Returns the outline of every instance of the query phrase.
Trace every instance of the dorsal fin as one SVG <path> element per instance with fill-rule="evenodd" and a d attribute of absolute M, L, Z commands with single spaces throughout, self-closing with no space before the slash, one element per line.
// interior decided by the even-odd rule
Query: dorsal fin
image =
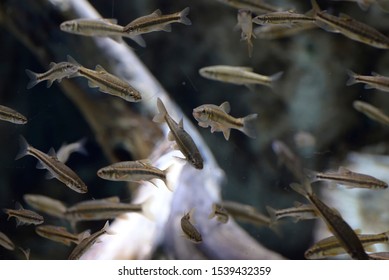
<path fill-rule="evenodd" d="M 228 101 L 223 102 L 220 106 L 219 106 L 221 110 L 222 110 L 226 113 L 228 114 L 230 111 L 230 105 Z"/>

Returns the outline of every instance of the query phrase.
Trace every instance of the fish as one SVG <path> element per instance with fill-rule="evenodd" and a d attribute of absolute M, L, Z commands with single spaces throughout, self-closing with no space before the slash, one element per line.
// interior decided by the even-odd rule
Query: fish
<path fill-rule="evenodd" d="M 377 253 L 373 253 L 369 254 L 369 259 L 374 260 L 389 260 L 389 252 L 375 252 Z"/>
<path fill-rule="evenodd" d="M 272 223 L 270 217 L 261 213 L 255 208 L 249 205 L 244 204 L 233 201 L 222 201 L 221 205 L 228 213 L 228 214 L 236 219 L 256 225 L 261 226 L 266 226 L 271 227 Z"/>
<path fill-rule="evenodd" d="M 165 106 L 159 97 L 157 100 L 157 105 L 159 112 L 158 114 L 154 116 L 153 121 L 157 123 L 161 123 L 166 122 L 170 130 L 168 136 L 168 140 L 176 142 L 176 148 L 178 148 L 190 164 L 197 169 L 203 169 L 204 161 L 198 148 L 191 136 L 184 130 L 183 123 L 183 119 L 177 124 L 171 117 L 168 113 Z"/>
<path fill-rule="evenodd" d="M 127 181 L 141 183 L 147 180 L 157 186 L 153 181 L 155 179 L 161 179 L 168 187 L 166 176 L 167 170 L 161 170 L 151 165 L 150 161 L 146 159 L 142 160 L 118 162 L 102 168 L 97 171 L 97 174 L 100 178 L 113 181 Z"/>
<path fill-rule="evenodd" d="M 27 75 L 30 79 L 29 83 L 27 85 L 27 89 L 30 89 L 40 82 L 47 80 L 47 88 L 51 87 L 52 83 L 56 80 L 59 82 L 61 82 L 63 78 L 70 78 L 74 76 L 77 72 L 79 67 L 75 64 L 68 62 L 62 62 L 58 63 L 52 62 L 49 65 L 50 69 L 43 73 L 37 73 L 30 71 L 32 70 L 26 69 L 25 71 Z"/>
<path fill-rule="evenodd" d="M 194 243 L 199 243 L 203 242 L 201 233 L 199 232 L 193 224 L 193 217 L 194 209 L 192 209 L 181 218 L 181 228 L 184 233 L 186 238 Z"/>
<path fill-rule="evenodd" d="M 251 11 L 255 13 L 260 13 L 273 12 L 280 11 L 283 9 L 282 8 L 270 5 L 261 0 L 216 0 L 218 1 L 225 4 L 237 9 L 246 9 Z"/>
<path fill-rule="evenodd" d="M 47 179 L 55 178 L 62 182 L 68 187 L 74 191 L 81 193 L 86 193 L 88 190 L 85 184 L 78 176 L 75 172 L 63 163 L 58 160 L 53 149 L 50 150 L 48 154 L 44 153 L 30 145 L 28 143 L 24 137 L 20 135 L 19 139 L 20 145 L 20 150 L 15 159 L 17 160 L 27 155 L 30 155 L 38 159 L 37 169 L 46 169 L 49 171 L 46 176 Z"/>
<path fill-rule="evenodd" d="M 274 140 L 272 143 L 272 149 L 277 156 L 280 164 L 284 164 L 287 168 L 299 181 L 303 181 L 305 177 L 304 176 L 303 168 L 300 160 L 291 150 L 285 143 L 279 140 Z"/>
<path fill-rule="evenodd" d="M 376 48 L 385 49 L 389 49 L 389 38 L 372 27 L 362 22 L 356 20 L 345 14 L 340 14 L 339 17 L 329 14 L 325 11 L 321 11 L 316 1 L 317 0 L 310 0 L 313 8 L 313 13 L 316 20 L 316 24 L 323 29 L 329 32 L 341 33 L 343 35 L 351 39 L 371 46 Z"/>
<path fill-rule="evenodd" d="M 96 242 L 99 237 L 106 233 L 111 234 L 108 232 L 109 226 L 109 221 L 107 221 L 102 229 L 92 234 L 88 237 L 84 238 L 73 250 L 70 254 L 68 258 L 70 260 L 75 260 L 80 259 L 85 252 Z"/>
<path fill-rule="evenodd" d="M 44 218 L 40 215 L 33 211 L 25 209 L 23 207 L 20 203 L 16 203 L 16 209 L 10 209 L 4 208 L 3 210 L 8 216 L 8 221 L 11 217 L 15 217 L 17 225 L 17 226 L 22 225 L 27 225 L 31 224 L 36 225 L 40 224 L 44 222 Z"/>
<path fill-rule="evenodd" d="M 301 220 L 314 219 L 318 218 L 318 215 L 316 209 L 313 205 L 308 205 L 299 203 L 295 203 L 295 206 L 293 207 L 281 209 L 275 209 L 269 206 L 265 206 L 270 216 L 271 220 L 273 224 L 277 222 L 280 219 L 287 217 L 292 217 L 294 222 L 296 223 L 300 221 Z"/>
<path fill-rule="evenodd" d="M 319 181 L 322 180 L 333 181 L 339 184 L 348 186 L 350 188 L 354 188 L 377 189 L 385 189 L 389 186 L 387 183 L 372 176 L 360 173 L 354 172 L 346 168 L 341 166 L 337 172 L 330 171 L 328 172 L 318 172 L 307 170 L 306 169 L 306 173 L 309 178 L 311 182 Z"/>
<path fill-rule="evenodd" d="M 293 190 L 302 195 L 308 199 L 316 209 L 318 213 L 334 236 L 337 238 L 339 243 L 351 257 L 353 259 L 367 260 L 368 256 L 362 244 L 354 230 L 350 226 L 341 216 L 339 212 L 329 207 L 317 197 L 315 193 L 312 192 L 311 186 L 309 182 L 305 181 L 302 186 L 301 184 L 293 183 L 290 185 Z"/>
<path fill-rule="evenodd" d="M 61 162 L 66 163 L 66 162 L 71 154 L 75 152 L 83 154 L 87 154 L 87 150 L 86 152 L 84 145 L 85 147 L 86 138 L 83 138 L 75 142 L 67 144 L 64 143 L 58 150 L 56 153 L 57 157 L 57 159 Z"/>
<path fill-rule="evenodd" d="M 389 125 L 389 116 L 376 107 L 368 103 L 361 101 L 357 101 L 359 100 L 353 102 L 353 107 L 358 111 L 364 114 L 370 118 L 381 123 L 385 125 Z"/>
<path fill-rule="evenodd" d="M 256 38 L 254 33 L 253 35 L 252 18 L 252 14 L 250 10 L 243 9 L 239 9 L 241 10 L 238 10 L 237 19 L 238 22 L 236 26 L 236 29 L 241 29 L 241 41 L 247 41 L 248 49 L 248 57 L 252 57 L 253 48 L 252 37 Z"/>
<path fill-rule="evenodd" d="M 49 225 L 40 225 L 35 228 L 35 232 L 40 236 L 46 238 L 50 240 L 64 244 L 69 247 L 72 243 L 78 244 L 85 238 L 89 236 L 90 236 L 90 231 L 88 230 L 79 234 L 73 234 L 67 231 L 65 227 Z"/>
<path fill-rule="evenodd" d="M 116 196 L 112 198 L 104 199 L 89 200 L 80 202 L 72 206 L 67 209 L 65 214 L 65 218 L 72 222 L 85 221 L 100 220 L 113 219 L 122 214 L 130 212 L 137 212 L 143 215 L 153 221 L 153 215 L 150 211 L 150 207 L 152 203 L 152 199 L 147 200 L 141 204 L 137 204 L 123 203 L 117 201 Z"/>
<path fill-rule="evenodd" d="M 76 19 L 63 22 L 60 25 L 60 29 L 65 32 L 79 35 L 95 37 L 107 37 L 121 44 L 123 41 L 122 37 L 126 37 L 131 39 L 136 42 L 139 46 L 144 47 L 147 45 L 141 36 L 132 35 L 124 31 L 124 27 L 117 24 L 117 20 L 115 19 L 99 18 L 101 19 L 90 19 L 83 18 L 79 19 Z"/>
<path fill-rule="evenodd" d="M 33 194 L 24 194 L 23 198 L 24 200 L 28 205 L 36 210 L 52 216 L 54 217 L 63 218 L 66 211 L 67 207 L 63 202 L 43 195 Z"/>
<path fill-rule="evenodd" d="M 25 116 L 11 108 L 1 105 L 0 106 L 0 120 L 6 121 L 9 122 L 16 124 L 25 124 L 29 121 L 28 120 Z"/>
<path fill-rule="evenodd" d="M 257 118 L 257 114 L 251 114 L 245 117 L 239 118 L 235 118 L 228 114 L 230 111 L 230 107 L 229 102 L 226 101 L 219 106 L 211 104 L 205 104 L 200 106 L 193 109 L 193 116 L 198 122 L 198 126 L 206 128 L 209 126 L 211 127 L 211 133 L 220 131 L 223 132 L 224 137 L 227 141 L 229 138 L 231 129 L 235 129 L 239 130 L 248 136 L 252 138 L 256 138 L 256 133 L 254 120 Z"/>
<path fill-rule="evenodd" d="M 191 20 L 187 17 L 191 8 L 187 7 L 180 12 L 169 14 L 163 15 L 159 9 L 156 10 L 152 13 L 148 15 L 140 17 L 134 20 L 128 24 L 123 28 L 123 32 L 124 32 L 132 36 L 137 35 L 143 34 L 155 31 L 162 31 L 171 32 L 171 23 L 181 23 L 185 25 L 191 25 Z"/>
<path fill-rule="evenodd" d="M 293 36 L 302 32 L 305 31 L 317 28 L 317 25 L 314 23 L 298 23 L 300 24 L 295 24 L 291 25 L 287 24 L 267 25 L 262 26 L 254 28 L 253 32 L 257 38 L 262 39 L 272 40 L 277 39 Z"/>
<path fill-rule="evenodd" d="M 346 84 L 348 86 L 353 85 L 357 83 L 363 83 L 365 84 L 364 88 L 367 89 L 372 89 L 372 88 L 387 92 L 389 92 L 389 77 L 383 76 L 375 72 L 372 72 L 372 76 L 365 75 L 361 75 L 357 74 L 350 70 L 346 70 L 349 76 L 349 78 Z"/>
<path fill-rule="evenodd" d="M 300 14 L 290 11 L 283 11 L 281 12 L 273 12 L 257 16 L 252 19 L 253 23 L 261 25 L 274 24 L 285 24 L 290 26 L 294 24 L 305 23 L 313 23 L 316 21 L 315 18 L 305 14 Z"/>
<path fill-rule="evenodd" d="M 204 67 L 199 70 L 199 73 L 202 77 L 222 82 L 230 83 L 238 85 L 244 85 L 253 91 L 253 85 L 263 85 L 272 88 L 274 87 L 274 83 L 281 78 L 283 72 L 279 72 L 269 76 L 262 75 L 254 72 L 252 68 L 248 67 L 237 66 L 219 65 L 210 66 Z"/>
<path fill-rule="evenodd" d="M 346 253 L 343 247 L 339 243 L 337 238 L 333 236 L 326 238 L 321 240 L 317 242 L 307 250 L 304 255 L 306 259 L 320 259 L 325 258 L 330 256 L 334 256 Z M 370 251 L 373 249 L 370 246 L 381 243 L 389 243 L 389 232 L 384 232 L 379 234 L 357 234 L 358 237 L 366 251 Z"/>
<path fill-rule="evenodd" d="M 223 208 L 223 206 L 217 203 L 213 203 L 212 206 L 212 210 L 208 217 L 210 219 L 216 217 L 217 221 L 224 224 L 228 222 L 229 218 L 228 212 Z"/>
<path fill-rule="evenodd" d="M 1 246 L 8 250 L 12 251 L 16 248 L 15 247 L 14 243 L 10 240 L 8 236 L 2 232 L 0 232 L 0 246 Z"/>
<path fill-rule="evenodd" d="M 125 81 L 119 78 L 114 75 L 107 72 L 101 65 L 97 65 L 94 70 L 89 69 L 82 66 L 77 62 L 70 56 L 68 56 L 68 60 L 74 63 L 79 65 L 78 74 L 80 76 L 87 78 L 89 87 L 93 88 L 98 87 L 100 91 L 111 95 L 119 97 L 129 102 L 140 102 L 142 99 L 141 93 Z"/>

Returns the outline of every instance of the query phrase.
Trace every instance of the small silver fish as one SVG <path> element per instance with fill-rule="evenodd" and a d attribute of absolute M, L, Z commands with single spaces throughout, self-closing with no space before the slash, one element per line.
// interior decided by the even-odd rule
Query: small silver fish
<path fill-rule="evenodd" d="M 299 203 L 295 203 L 295 207 L 286 208 L 282 209 L 275 209 L 269 206 L 265 206 L 269 214 L 273 224 L 274 223 L 275 223 L 280 219 L 287 217 L 292 217 L 295 223 L 300 221 L 301 220 L 314 219 L 318 218 L 318 215 L 316 210 L 314 206 L 312 205 L 308 205 Z"/>
<path fill-rule="evenodd" d="M 87 154 L 87 150 L 86 152 L 84 145 L 85 147 L 86 138 L 83 138 L 75 142 L 67 144 L 64 143 L 58 150 L 56 154 L 58 160 L 64 163 L 66 163 L 66 162 L 71 154 L 75 152 L 85 154 L 83 155 Z"/>
<path fill-rule="evenodd" d="M 339 17 L 329 14 L 325 11 L 321 11 L 320 8 L 315 0 L 311 0 L 312 5 L 313 9 L 313 13 L 316 20 L 316 24 L 320 27 L 329 32 L 341 33 L 343 35 L 353 40 L 378 48 L 383 49 L 389 49 L 389 38 L 372 27 L 366 24 L 356 20 L 345 14 L 341 14 Z"/>
<path fill-rule="evenodd" d="M 202 238 L 201 234 L 196 228 L 193 224 L 193 215 L 194 209 L 192 209 L 192 210 L 184 215 L 181 219 L 181 228 L 188 240 L 189 240 L 195 243 L 199 243 L 202 242 Z"/>
<path fill-rule="evenodd" d="M 310 16 L 289 11 L 285 11 L 281 12 L 274 12 L 256 16 L 252 21 L 256 24 L 262 25 L 271 24 L 286 24 L 291 26 L 292 24 L 309 23 L 313 23 L 315 22 L 315 18 Z"/>
<path fill-rule="evenodd" d="M 1 246 L 8 250 L 13 251 L 15 248 L 15 246 L 13 242 L 2 232 L 0 232 L 0 246 Z"/>
<path fill-rule="evenodd" d="M 338 239 L 334 236 L 332 236 L 321 240 L 317 242 L 307 250 L 304 255 L 306 259 L 320 259 L 325 258 L 330 256 L 334 256 L 346 253 L 345 249 L 339 244 Z M 370 246 L 381 243 L 389 243 L 389 232 L 385 232 L 378 234 L 357 234 L 357 235 L 366 251 L 370 251 L 373 249 Z"/>
<path fill-rule="evenodd" d="M 304 180 L 304 174 L 302 165 L 300 160 L 285 143 L 279 140 L 274 140 L 272 143 L 272 148 L 279 160 L 279 164 L 284 164 L 289 171 L 300 181 Z"/>
<path fill-rule="evenodd" d="M 96 242 L 98 238 L 107 232 L 109 228 L 109 221 L 107 221 L 102 229 L 92 234 L 88 237 L 84 238 L 73 250 L 69 256 L 68 259 L 70 260 L 74 260 L 78 259 Z"/>
<path fill-rule="evenodd" d="M 249 205 L 244 204 L 232 201 L 222 201 L 221 205 L 229 214 L 231 216 L 238 220 L 239 220 L 253 224 L 259 226 L 266 226 L 271 227 L 272 223 L 270 217 L 259 212 L 256 208 Z"/>
<path fill-rule="evenodd" d="M 66 205 L 62 202 L 58 200 L 42 195 L 32 194 L 26 194 L 22 197 L 28 205 L 36 210 L 55 217 L 62 218 L 67 209 Z"/>
<path fill-rule="evenodd" d="M 344 167 L 339 167 L 338 172 L 330 172 L 332 171 L 324 172 L 318 172 L 306 170 L 307 175 L 311 180 L 311 182 L 322 180 L 332 181 L 340 184 L 345 185 L 351 188 L 355 188 L 378 189 L 384 189 L 388 187 L 387 183 L 372 176 L 364 174 L 354 172 Z"/>
<path fill-rule="evenodd" d="M 16 124 L 26 124 L 28 121 L 26 117 L 18 112 L 8 107 L 0 105 L 0 120 L 6 121 L 9 122 Z"/>
<path fill-rule="evenodd" d="M 211 219 L 215 217 L 216 217 L 217 221 L 224 224 L 228 222 L 229 218 L 228 212 L 224 208 L 223 206 L 217 203 L 213 203 L 212 206 L 212 210 L 208 218 Z"/>
<path fill-rule="evenodd" d="M 370 118 L 381 123 L 385 125 L 389 125 L 389 116 L 376 107 L 375 107 L 368 103 L 357 100 L 353 102 L 353 107 L 358 111 L 364 114 Z"/>
<path fill-rule="evenodd" d="M 50 172 L 46 175 L 48 179 L 56 178 L 63 183 L 68 187 L 73 190 L 79 193 L 87 193 L 87 187 L 84 182 L 80 179 L 76 173 L 67 166 L 58 160 L 55 155 L 55 151 L 51 150 L 48 155 L 44 153 L 28 144 L 27 140 L 21 135 L 19 139 L 20 143 L 20 150 L 18 154 L 15 159 L 19 159 L 29 154 L 39 160 L 36 168 L 42 169 L 46 169 Z"/>
<path fill-rule="evenodd" d="M 150 207 L 152 203 L 151 198 L 140 204 L 121 203 L 114 198 L 92 200 L 84 201 L 78 203 L 68 208 L 64 216 L 71 222 L 85 221 L 100 220 L 113 219 L 122 214 L 130 212 L 137 212 L 152 220 L 153 216 L 150 211 Z"/>
<path fill-rule="evenodd" d="M 372 89 L 372 88 L 380 90 L 387 92 L 389 92 L 389 77 L 387 77 L 377 74 L 379 73 L 372 72 L 372 76 L 364 75 L 360 75 L 355 73 L 350 70 L 347 70 L 348 76 L 349 74 L 349 79 L 346 84 L 348 86 L 358 83 L 363 83 L 365 84 L 364 88 L 367 89 Z"/>
<path fill-rule="evenodd" d="M 79 65 L 79 68 L 77 74 L 84 77 L 88 79 L 88 83 L 89 87 L 93 88 L 98 87 L 100 91 L 111 95 L 119 97 L 129 102 L 138 102 L 142 100 L 142 97 L 139 91 L 133 87 L 128 83 L 112 74 L 108 73 L 102 66 L 98 65 L 96 66 L 95 70 L 93 70 L 83 67 L 70 56 L 68 56 L 68 60 L 73 62 L 75 64 Z"/>
<path fill-rule="evenodd" d="M 107 37 L 112 39 L 117 42 L 122 43 L 123 41 L 122 37 L 126 37 L 133 40 L 142 47 L 146 46 L 145 42 L 141 36 L 132 35 L 124 31 L 124 27 L 117 24 L 117 19 L 109 19 L 104 18 L 100 19 L 78 19 L 66 21 L 60 24 L 60 29 L 66 32 L 79 35 L 97 37 Z"/>
<path fill-rule="evenodd" d="M 191 25 L 191 21 L 187 16 L 191 8 L 187 7 L 180 12 L 171 14 L 163 15 L 159 9 L 148 15 L 140 17 L 134 20 L 124 27 L 123 32 L 133 36 L 134 35 L 138 35 L 155 31 L 163 31 L 170 32 L 171 28 L 170 23 L 181 23 L 187 25 Z"/>
<path fill-rule="evenodd" d="M 17 226 L 28 224 L 26 225 L 32 224 L 36 225 L 40 224 L 44 222 L 44 218 L 40 215 L 35 212 L 30 210 L 24 209 L 20 203 L 16 203 L 16 209 L 3 209 L 3 210 L 8 216 L 8 221 L 11 217 L 15 217 L 16 219 Z"/>
<path fill-rule="evenodd" d="M 357 235 L 354 231 L 349 225 L 341 216 L 339 212 L 329 207 L 318 198 L 315 193 L 312 192 L 311 186 L 309 182 L 305 182 L 301 185 L 294 183 L 290 185 L 293 190 L 307 198 L 312 204 L 316 208 L 317 212 L 326 224 L 329 229 L 338 240 L 338 241 L 348 254 L 354 259 L 363 259 L 367 261 L 368 257 L 362 244 Z"/>
<path fill-rule="evenodd" d="M 167 170 L 161 170 L 151 165 L 148 160 L 138 160 L 136 161 L 127 161 L 115 163 L 108 166 L 102 168 L 97 171 L 97 174 L 100 178 L 113 181 L 127 181 L 141 183 L 147 180 L 157 186 L 153 181 L 154 179 L 158 179 L 162 180 L 167 187 L 167 183 L 166 176 Z"/>
<path fill-rule="evenodd" d="M 248 49 L 248 57 L 252 57 L 253 48 L 252 37 L 256 38 L 254 33 L 253 35 L 252 18 L 252 14 L 250 10 L 240 9 L 239 11 L 238 9 L 237 20 L 238 22 L 236 27 L 241 29 L 241 41 L 247 41 Z"/>
<path fill-rule="evenodd" d="M 158 114 L 154 116 L 153 121 L 159 123 L 166 122 L 170 130 L 167 138 L 171 141 L 175 141 L 177 147 L 182 153 L 185 157 L 188 162 L 197 169 L 203 169 L 203 159 L 198 149 L 191 136 L 184 130 L 183 125 L 183 119 L 177 124 L 170 116 L 167 111 L 165 106 L 159 97 L 157 100 L 157 105 L 159 112 Z"/>
<path fill-rule="evenodd" d="M 279 72 L 273 75 L 269 76 L 262 75 L 257 73 L 254 73 L 252 68 L 248 67 L 235 66 L 219 65 L 210 66 L 204 67 L 199 70 L 199 74 L 205 78 L 218 81 L 230 83 L 238 85 L 244 85 L 252 90 L 253 85 L 259 84 L 260 85 L 264 85 L 273 88 L 275 82 L 281 78 L 283 72 Z"/>
<path fill-rule="evenodd" d="M 231 128 L 239 130 L 251 138 L 255 138 L 256 136 L 255 126 L 253 121 L 257 118 L 257 114 L 252 114 L 242 118 L 235 118 L 228 114 L 230 111 L 230 104 L 226 101 L 219 106 L 211 104 L 205 104 L 193 109 L 193 114 L 194 118 L 198 121 L 198 125 L 205 128 L 209 126 L 211 127 L 211 133 L 220 131 L 224 133 L 223 134 L 226 140 L 228 140 L 230 135 Z"/>
<path fill-rule="evenodd" d="M 86 231 L 79 234 L 73 234 L 67 231 L 68 230 L 64 227 L 48 225 L 47 225 L 36 226 L 35 230 L 37 234 L 43 237 L 51 240 L 57 242 L 65 244 L 65 245 L 70 247 L 71 243 L 79 244 L 82 240 L 90 235 L 90 234 L 89 230 Z"/>
<path fill-rule="evenodd" d="M 59 82 L 61 82 L 63 78 L 69 78 L 73 76 L 77 73 L 79 67 L 76 65 L 69 62 L 63 62 L 57 63 L 51 62 L 49 65 L 50 69 L 43 73 L 35 73 L 30 70 L 26 69 L 25 71 L 30 79 L 26 89 L 30 89 L 40 82 L 47 80 L 47 88 L 49 88 L 56 79 Z"/>

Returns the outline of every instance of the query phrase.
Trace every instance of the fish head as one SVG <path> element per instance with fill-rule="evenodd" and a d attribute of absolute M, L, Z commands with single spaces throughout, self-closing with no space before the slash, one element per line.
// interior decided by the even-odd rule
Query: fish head
<path fill-rule="evenodd" d="M 60 24 L 60 29 L 63 31 L 73 33 L 77 33 L 78 31 L 78 25 L 76 21 L 72 20 L 68 21 L 66 21 Z"/>
<path fill-rule="evenodd" d="M 201 156 L 201 155 L 196 153 L 194 156 L 192 156 L 188 159 L 191 164 L 197 169 L 203 169 L 203 160 Z"/>
<path fill-rule="evenodd" d="M 194 109 L 193 110 L 193 116 L 197 121 L 202 122 L 207 122 L 209 119 L 209 114 L 207 109 L 206 106 L 203 105 L 198 107 Z"/>
<path fill-rule="evenodd" d="M 112 173 L 109 169 L 105 168 L 102 168 L 98 170 L 97 173 L 98 176 L 103 179 L 107 179 L 110 178 L 110 177 Z"/>

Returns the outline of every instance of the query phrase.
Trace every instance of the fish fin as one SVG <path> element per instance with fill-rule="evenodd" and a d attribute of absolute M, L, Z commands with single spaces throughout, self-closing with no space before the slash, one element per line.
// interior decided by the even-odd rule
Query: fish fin
<path fill-rule="evenodd" d="M 243 123 L 243 127 L 240 129 L 243 133 L 252 138 L 256 138 L 256 133 L 255 124 L 254 120 L 256 119 L 258 115 L 256 114 L 252 114 L 247 116 L 242 119 Z"/>
<path fill-rule="evenodd" d="M 340 33 L 340 31 L 332 26 L 331 26 L 328 24 L 320 21 L 316 21 L 316 25 L 317 25 L 321 28 L 328 32 L 335 33 Z"/>
<path fill-rule="evenodd" d="M 158 9 L 156 10 L 147 16 L 148 17 L 152 18 L 156 17 L 160 17 L 162 15 L 162 11 L 161 13 L 160 9 Z"/>
<path fill-rule="evenodd" d="M 308 197 L 308 194 L 312 193 L 312 189 L 310 183 L 308 182 L 304 182 L 303 184 L 293 183 L 290 184 L 290 186 L 293 190 L 302 195 L 306 197 Z"/>
<path fill-rule="evenodd" d="M 164 105 L 161 99 L 159 97 L 157 100 L 157 107 L 159 111 L 159 113 L 158 114 L 154 116 L 153 121 L 158 123 L 162 123 L 165 122 L 165 117 L 167 113 L 166 107 Z"/>
<path fill-rule="evenodd" d="M 98 64 L 98 65 L 95 66 L 95 71 L 106 73 L 108 73 L 102 66 Z"/>
<path fill-rule="evenodd" d="M 222 103 L 219 107 L 220 109 L 224 111 L 224 112 L 228 114 L 230 111 L 230 105 L 228 101 L 226 101 Z"/>
<path fill-rule="evenodd" d="M 206 122 L 203 122 L 199 121 L 198 124 L 201 128 L 202 127 L 206 128 L 210 125 Z"/>
<path fill-rule="evenodd" d="M 55 151 L 53 147 L 51 147 L 48 152 L 47 154 L 51 157 L 57 159 L 57 156 Z"/>
<path fill-rule="evenodd" d="M 117 24 L 118 23 L 117 19 L 113 18 L 103 18 L 100 20 L 107 22 L 111 24 Z"/>
<path fill-rule="evenodd" d="M 215 217 L 216 215 L 216 208 L 217 210 L 216 205 L 214 202 L 212 205 L 212 210 L 208 217 L 208 219 L 211 219 Z"/>
<path fill-rule="evenodd" d="M 372 89 L 377 88 L 369 84 L 365 84 L 364 87 L 364 89 Z"/>
<path fill-rule="evenodd" d="M 55 80 L 49 80 L 51 79 L 47 80 L 46 87 L 49 88 L 50 88 L 54 81 Z M 62 79 L 58 79 L 59 83 L 61 80 Z"/>
<path fill-rule="evenodd" d="M 30 248 L 25 249 L 21 247 L 18 247 L 21 252 L 22 252 L 26 259 L 27 260 L 31 259 L 30 258 L 30 252 L 31 252 Z"/>
<path fill-rule="evenodd" d="M 183 123 L 183 119 L 182 117 L 178 124 L 179 128 L 184 129 Z"/>
<path fill-rule="evenodd" d="M 165 184 L 168 189 L 168 190 L 173 191 L 172 185 L 170 180 L 167 179 L 167 176 L 171 170 L 174 166 L 174 164 L 169 165 L 166 169 L 162 170 L 163 174 L 164 172 L 165 178 L 163 179 L 161 179 Z"/>
<path fill-rule="evenodd" d="M 142 204 L 142 212 L 145 217 L 152 221 L 156 220 L 155 219 L 155 216 L 151 209 L 154 199 L 153 197 L 148 197 Z"/>
<path fill-rule="evenodd" d="M 341 18 L 343 20 L 351 21 L 354 19 L 348 15 L 344 13 L 339 13 L 339 18 Z"/>
<path fill-rule="evenodd" d="M 135 42 L 140 46 L 142 47 L 146 47 L 146 43 L 142 36 L 140 35 L 136 35 L 134 36 L 130 36 L 129 38 L 133 40 Z"/>
<path fill-rule="evenodd" d="M 191 208 L 189 212 L 187 214 L 189 218 L 190 219 L 188 219 L 191 224 L 195 225 L 196 223 L 193 216 L 195 211 L 195 208 Z"/>
<path fill-rule="evenodd" d="M 55 178 L 55 176 L 52 172 L 48 171 L 45 175 L 45 177 L 44 175 L 45 179 L 49 180 Z"/>
<path fill-rule="evenodd" d="M 15 204 L 15 209 L 18 210 L 23 210 L 24 208 L 20 202 L 18 201 L 16 201 Z"/>
<path fill-rule="evenodd" d="M 225 128 L 227 129 L 222 130 L 224 137 L 226 140 L 229 140 L 230 132 L 231 129 L 229 128 Z"/>
<path fill-rule="evenodd" d="M 282 76 L 284 72 L 283 71 L 279 71 L 281 72 L 278 72 L 270 76 L 271 85 L 271 89 L 272 87 L 274 90 L 275 86 Z"/>
<path fill-rule="evenodd" d="M 120 44 L 124 42 L 124 41 L 122 37 L 123 36 L 110 36 L 108 37 L 118 43 L 120 43 Z"/>
<path fill-rule="evenodd" d="M 29 89 L 30 89 L 36 85 L 38 82 L 39 84 L 38 78 L 38 74 L 28 69 L 25 69 L 25 71 L 27 75 L 30 79 L 30 81 L 28 83 L 26 88 Z"/>
<path fill-rule="evenodd" d="M 356 80 L 357 74 L 350 70 L 347 70 L 347 75 L 348 73 L 349 78 L 346 83 L 347 87 L 348 86 L 352 85 L 359 82 Z"/>
<path fill-rule="evenodd" d="M 88 86 L 91 88 L 98 88 L 99 86 L 100 85 L 96 85 L 93 81 L 89 80 L 88 81 Z M 100 89 L 102 92 L 101 86 Z"/>
<path fill-rule="evenodd" d="M 83 66 L 75 60 L 72 56 L 68 55 L 67 56 L 67 60 L 68 62 L 77 66 Z"/>
<path fill-rule="evenodd" d="M 345 167 L 341 166 L 338 168 L 338 171 L 340 174 L 349 175 L 353 173 L 353 172 Z"/>
<path fill-rule="evenodd" d="M 170 131 L 168 133 L 168 140 L 171 141 L 175 141 L 175 137 L 173 133 Z"/>
<path fill-rule="evenodd" d="M 167 24 L 163 26 L 160 28 L 161 31 L 170 32 L 172 31 L 171 26 L 170 24 Z"/>
<path fill-rule="evenodd" d="M 19 137 L 19 141 L 20 149 L 18 153 L 15 158 L 15 160 L 17 160 L 23 157 L 28 154 L 28 150 L 30 146 L 26 140 L 21 134 Z"/>
<path fill-rule="evenodd" d="M 304 167 L 303 172 L 305 176 L 308 180 L 311 183 L 315 182 L 319 180 L 317 177 L 317 173 L 319 172 L 306 168 L 305 169 Z"/>
<path fill-rule="evenodd" d="M 36 168 L 39 169 L 46 169 L 46 167 L 39 159 L 36 165 Z"/>
<path fill-rule="evenodd" d="M 379 77 L 383 77 L 383 76 L 376 72 L 372 71 L 371 74 L 373 76 Z"/>
<path fill-rule="evenodd" d="M 294 201 L 293 205 L 295 206 L 293 207 L 300 207 L 304 205 L 304 204 L 298 201 Z"/>
<path fill-rule="evenodd" d="M 190 25 L 192 24 L 190 19 L 187 17 L 190 11 L 190 8 L 188 7 L 184 8 L 180 13 L 180 18 L 179 22 L 186 25 Z"/>

